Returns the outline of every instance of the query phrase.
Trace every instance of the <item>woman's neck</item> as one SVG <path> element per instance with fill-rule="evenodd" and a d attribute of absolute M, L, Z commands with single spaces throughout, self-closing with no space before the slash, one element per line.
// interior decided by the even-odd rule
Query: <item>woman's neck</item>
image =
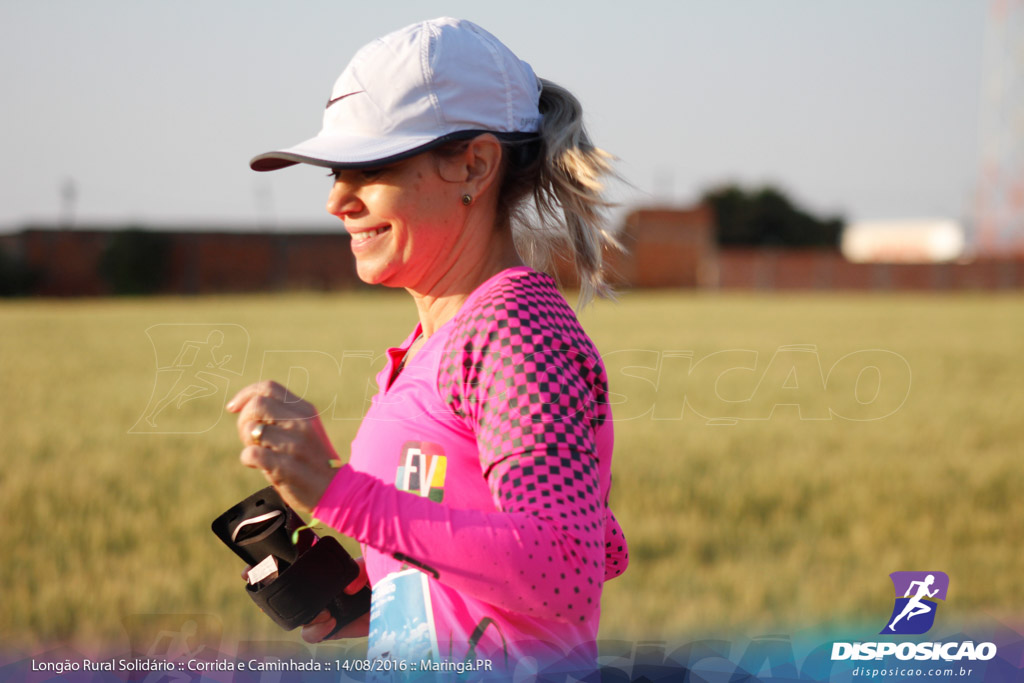
<path fill-rule="evenodd" d="M 418 310 L 424 340 L 429 338 L 442 326 L 455 315 L 474 290 L 493 276 L 508 268 L 523 265 L 510 238 L 493 243 L 495 247 L 474 263 L 457 262 L 424 292 L 411 288 L 407 289 L 414 299 Z"/>

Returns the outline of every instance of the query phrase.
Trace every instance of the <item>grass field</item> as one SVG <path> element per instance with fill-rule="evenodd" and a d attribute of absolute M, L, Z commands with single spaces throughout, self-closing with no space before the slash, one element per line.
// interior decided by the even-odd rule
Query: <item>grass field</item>
<path fill-rule="evenodd" d="M 632 566 L 604 590 L 602 633 L 605 637 L 662 638 L 727 629 L 757 632 L 858 621 L 881 622 L 892 607 L 891 571 L 938 569 L 952 578 L 946 613 L 1017 618 L 1024 612 L 1024 466 L 1024 356 L 1024 296 L 1012 295 L 885 296 L 820 294 L 782 296 L 625 293 L 618 304 L 599 303 L 581 316 L 605 357 L 617 403 L 613 505 L 630 541 Z M 127 624 L 145 614 L 210 614 L 235 638 L 299 638 L 283 634 L 242 595 L 239 563 L 209 532 L 209 522 L 227 506 L 264 484 L 261 475 L 238 465 L 234 422 L 221 410 L 228 393 L 256 379 L 279 378 L 325 408 L 326 426 L 336 444 L 346 444 L 355 434 L 373 364 L 387 346 L 403 338 L 414 322 L 414 308 L 401 293 L 0 303 L 0 442 L 5 448 L 0 472 L 1 644 L 31 649 L 55 643 L 120 645 Z M 213 394 L 152 411 L 160 398 L 177 392 L 175 364 L 205 367 L 180 350 L 205 343 L 214 329 L 224 333 L 220 367 L 210 370 Z"/>

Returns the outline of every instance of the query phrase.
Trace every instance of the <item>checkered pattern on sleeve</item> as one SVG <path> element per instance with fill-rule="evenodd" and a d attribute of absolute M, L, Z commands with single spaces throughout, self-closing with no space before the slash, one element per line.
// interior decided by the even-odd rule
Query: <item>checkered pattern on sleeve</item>
<path fill-rule="evenodd" d="M 440 370 L 439 385 L 443 396 L 454 413 L 466 420 L 476 434 L 482 467 L 486 473 L 502 459 L 539 452 L 554 453 L 566 450 L 592 458 L 595 452 L 594 431 L 608 416 L 607 379 L 599 354 L 549 276 L 536 272 L 504 281 L 456 318 L 445 360 Z"/>
<path fill-rule="evenodd" d="M 552 612 L 556 617 L 579 622 L 596 613 L 602 580 L 618 573 L 611 568 L 615 548 L 606 547 L 611 521 L 620 540 L 622 535 L 601 491 L 595 432 L 609 416 L 606 375 L 599 355 L 550 277 L 537 272 L 503 282 L 456 319 L 449 343 L 453 344 L 440 371 L 439 387 L 450 408 L 467 423 L 476 435 L 481 465 L 499 509 L 515 515 L 519 535 L 527 546 L 527 565 L 519 571 L 535 598 L 526 602 Z"/>

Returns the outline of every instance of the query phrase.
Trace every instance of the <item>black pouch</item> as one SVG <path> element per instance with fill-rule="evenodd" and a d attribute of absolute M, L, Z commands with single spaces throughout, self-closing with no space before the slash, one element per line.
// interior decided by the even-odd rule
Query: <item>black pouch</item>
<path fill-rule="evenodd" d="M 254 583 L 246 583 L 246 590 L 252 600 L 283 629 L 289 630 L 308 623 L 326 608 L 335 619 L 337 626 L 328 636 L 369 611 L 371 590 L 368 585 L 354 595 L 344 594 L 344 588 L 359 576 L 359 566 L 336 540 L 330 537 L 319 538 L 284 501 L 273 487 L 266 487 L 230 508 L 212 523 L 212 531 L 243 560 L 254 567 L 259 565 L 268 569 L 266 578 Z M 296 543 L 291 542 L 297 530 Z"/>

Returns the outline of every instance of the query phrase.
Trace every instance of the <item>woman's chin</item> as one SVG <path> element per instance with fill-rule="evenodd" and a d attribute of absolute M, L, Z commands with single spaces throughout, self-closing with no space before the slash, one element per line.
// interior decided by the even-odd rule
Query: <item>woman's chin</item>
<path fill-rule="evenodd" d="M 389 278 L 387 273 L 384 269 L 367 264 L 360 264 L 357 260 L 356 269 L 357 275 L 362 282 L 368 285 L 398 286 L 388 281 L 394 278 Z"/>

